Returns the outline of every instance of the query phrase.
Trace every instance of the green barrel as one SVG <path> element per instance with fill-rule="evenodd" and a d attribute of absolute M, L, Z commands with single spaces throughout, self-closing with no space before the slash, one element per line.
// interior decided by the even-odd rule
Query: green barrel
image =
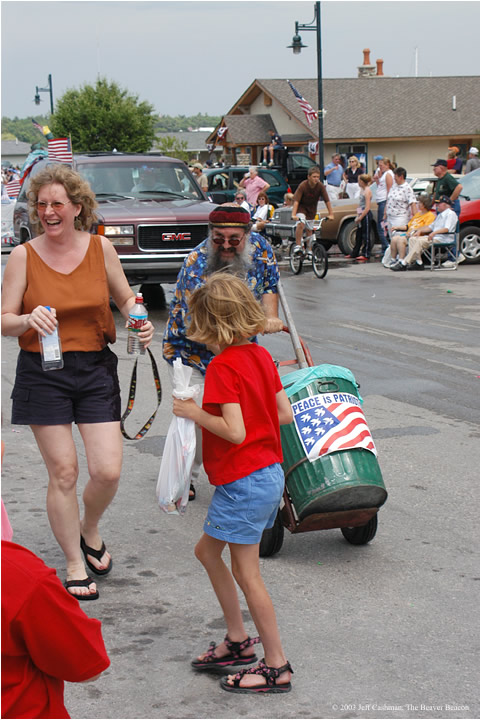
<path fill-rule="evenodd" d="M 368 449 L 354 448 L 335 451 L 319 456 L 312 463 L 308 458 L 294 423 L 281 426 L 281 437 L 284 460 L 283 465 L 287 488 L 293 505 L 300 520 L 311 514 L 379 507 L 385 502 L 387 495 L 376 455 Z M 284 376 L 281 379 L 292 406 L 300 413 L 299 407 L 315 407 L 315 401 L 321 402 L 337 398 L 348 400 L 345 393 L 355 397 L 359 406 L 362 402 L 354 376 L 350 370 L 339 366 L 323 365 L 299 370 Z M 321 399 L 315 397 L 328 394 L 332 397 Z M 311 418 L 319 424 L 312 413 Z M 307 399 L 305 403 L 298 402 Z"/>

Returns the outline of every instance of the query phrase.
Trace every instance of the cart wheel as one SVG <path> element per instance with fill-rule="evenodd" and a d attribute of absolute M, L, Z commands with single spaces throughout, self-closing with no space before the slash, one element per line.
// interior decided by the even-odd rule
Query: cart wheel
<path fill-rule="evenodd" d="M 367 524 L 362 526 L 341 528 L 341 531 L 345 539 L 350 543 L 354 545 L 363 545 L 369 543 L 375 536 L 377 529 L 378 522 L 376 513 Z"/>
<path fill-rule="evenodd" d="M 264 530 L 259 547 L 259 553 L 260 557 L 267 557 L 275 555 L 282 547 L 284 535 L 284 528 L 281 517 L 280 510 L 276 517 L 273 527 L 269 529 Z"/>
<path fill-rule="evenodd" d="M 289 264 L 292 272 L 296 275 L 300 273 L 302 269 L 303 261 L 303 251 L 295 242 L 290 246 L 289 257 Z"/>
<path fill-rule="evenodd" d="M 313 248 L 312 253 L 312 262 L 313 270 L 315 274 L 318 278 L 323 278 L 327 274 L 328 268 L 328 256 L 326 251 L 322 244 L 316 243 Z"/>

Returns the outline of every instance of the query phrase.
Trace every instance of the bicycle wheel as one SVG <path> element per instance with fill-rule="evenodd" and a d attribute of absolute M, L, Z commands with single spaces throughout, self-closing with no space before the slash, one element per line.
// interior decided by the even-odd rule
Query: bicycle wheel
<path fill-rule="evenodd" d="M 324 247 L 320 243 L 316 243 L 312 249 L 312 264 L 313 270 L 315 274 L 318 278 L 323 278 L 327 274 L 328 268 L 328 255 Z"/>
<path fill-rule="evenodd" d="M 300 273 L 302 269 L 304 254 L 303 249 L 294 242 L 291 246 L 289 253 L 289 263 L 291 271 L 296 275 Z"/>

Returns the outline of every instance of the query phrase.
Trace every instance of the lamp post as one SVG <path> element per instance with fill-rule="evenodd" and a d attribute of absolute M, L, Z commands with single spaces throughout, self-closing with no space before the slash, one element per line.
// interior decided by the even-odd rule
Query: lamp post
<path fill-rule="evenodd" d="M 53 99 L 52 80 L 52 76 L 50 73 L 48 76 L 48 88 L 40 88 L 36 85 L 36 93 L 34 99 L 35 104 L 38 105 L 40 104 L 41 100 L 39 93 L 42 92 L 48 92 L 50 96 L 50 109 L 52 116 L 54 112 L 53 105 Z"/>
<path fill-rule="evenodd" d="M 302 40 L 299 31 L 315 31 L 317 43 L 318 77 L 318 123 L 319 145 L 319 163 L 321 171 L 321 178 L 324 177 L 323 171 L 324 165 L 324 150 L 323 119 L 324 115 L 322 91 L 322 65 L 321 42 L 321 13 L 320 2 L 316 2 L 314 6 L 315 13 L 313 21 L 308 24 L 302 24 L 296 21 L 295 24 L 295 34 L 292 40 L 292 45 L 287 46 L 292 49 L 295 55 L 299 54 L 303 48 L 308 46 L 302 44 Z"/>

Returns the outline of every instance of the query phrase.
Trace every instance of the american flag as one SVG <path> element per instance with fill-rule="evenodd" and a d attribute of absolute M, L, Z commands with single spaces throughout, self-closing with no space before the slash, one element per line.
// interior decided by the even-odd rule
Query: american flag
<path fill-rule="evenodd" d="M 287 81 L 297 100 L 306 117 L 308 124 L 311 125 L 314 119 L 318 118 L 318 113 L 312 107 L 303 97 L 288 79 Z"/>
<path fill-rule="evenodd" d="M 5 187 L 7 193 L 10 198 L 16 198 L 19 194 L 21 187 L 21 182 L 17 179 L 13 179 L 7 183 Z"/>
<path fill-rule="evenodd" d="M 331 452 L 355 448 L 362 448 L 370 451 L 377 455 L 375 446 L 357 397 L 348 393 L 323 393 L 292 403 L 292 408 L 297 432 L 307 457 L 312 463 L 319 457 Z"/>
<path fill-rule="evenodd" d="M 48 140 L 48 159 L 54 161 L 72 164 L 73 159 L 70 142 L 70 138 L 56 138 Z"/>
<path fill-rule="evenodd" d="M 31 119 L 32 121 L 33 126 L 37 129 L 43 134 L 43 126 L 38 123 L 33 119 Z"/>

